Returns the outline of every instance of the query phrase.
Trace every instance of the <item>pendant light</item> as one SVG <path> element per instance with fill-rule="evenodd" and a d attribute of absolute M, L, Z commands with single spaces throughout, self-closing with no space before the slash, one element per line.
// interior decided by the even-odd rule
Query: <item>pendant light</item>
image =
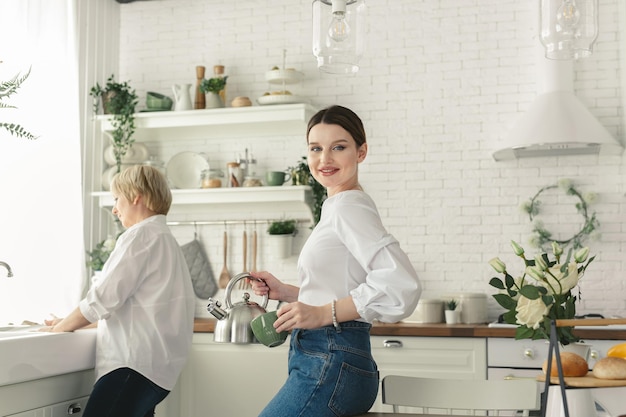
<path fill-rule="evenodd" d="M 334 74 L 353 74 L 358 72 L 359 67 L 358 63 L 365 50 L 365 19 L 366 9 L 365 0 L 313 0 L 313 53 L 317 59 L 318 67 L 321 71 Z"/>
<path fill-rule="evenodd" d="M 540 39 L 545 48 L 545 58 L 561 60 L 576 59 L 591 56 L 593 45 L 598 35 L 598 0 L 541 0 L 540 9 Z"/>

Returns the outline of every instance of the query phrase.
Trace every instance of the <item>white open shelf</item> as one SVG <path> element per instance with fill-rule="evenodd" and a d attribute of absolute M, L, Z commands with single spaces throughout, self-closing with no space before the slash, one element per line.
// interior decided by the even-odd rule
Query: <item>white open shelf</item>
<path fill-rule="evenodd" d="M 273 204 L 284 202 L 291 202 L 307 204 L 311 197 L 311 187 L 307 186 L 264 186 L 258 187 L 217 188 L 209 189 L 176 189 L 172 190 L 173 204 L 177 205 L 192 204 L 231 204 L 235 203 L 256 204 L 262 204 L 266 203 Z M 100 207 L 107 208 L 112 208 L 114 203 L 113 198 L 110 192 L 95 192 L 91 194 L 98 199 Z"/>
<path fill-rule="evenodd" d="M 146 112 L 135 114 L 135 125 L 136 129 L 134 137 L 137 142 L 148 141 L 174 140 L 180 137 L 188 139 L 223 138 L 277 135 L 305 135 L 308 121 L 316 111 L 310 104 L 300 103 L 268 106 L 230 107 L 224 108 L 181 111 Z M 102 131 L 107 133 L 111 131 L 110 115 L 101 115 L 97 117 L 100 122 Z"/>

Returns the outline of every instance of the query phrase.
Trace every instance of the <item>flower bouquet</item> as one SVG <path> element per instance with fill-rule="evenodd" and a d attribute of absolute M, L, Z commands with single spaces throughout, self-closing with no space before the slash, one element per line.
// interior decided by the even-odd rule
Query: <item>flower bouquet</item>
<path fill-rule="evenodd" d="M 89 260 L 85 264 L 94 271 L 101 271 L 105 263 L 108 259 L 115 246 L 118 235 L 116 238 L 110 237 L 98 243 L 92 251 L 87 251 L 87 255 L 89 256 Z"/>
<path fill-rule="evenodd" d="M 596 256 L 588 258 L 589 250 L 586 246 L 578 250 L 573 254 L 572 248 L 563 260 L 563 250 L 557 242 L 551 242 L 553 261 L 547 253 L 538 254 L 532 259 L 527 259 L 523 248 L 516 241 L 511 241 L 514 253 L 524 261 L 524 271 L 520 277 L 514 278 L 508 271 L 505 263 L 496 257 L 488 262 L 499 273 L 504 274 L 504 279 L 496 277 L 491 278 L 490 285 L 502 291 L 493 296 L 498 303 L 508 311 L 502 315 L 506 323 L 518 325 L 514 339 L 549 339 L 551 322 L 560 319 L 574 319 L 576 311 L 575 304 L 580 297 L 572 294 L 572 289 L 577 286 L 586 269 Z M 556 327 L 558 341 L 564 346 L 580 340 L 572 332 L 572 327 Z"/>

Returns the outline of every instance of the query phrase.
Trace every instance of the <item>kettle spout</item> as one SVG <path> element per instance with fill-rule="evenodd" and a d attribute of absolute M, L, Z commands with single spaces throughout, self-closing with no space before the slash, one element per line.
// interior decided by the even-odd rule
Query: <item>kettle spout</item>
<path fill-rule="evenodd" d="M 219 301 L 212 299 L 214 298 L 209 298 L 207 308 L 208 312 L 210 313 L 219 320 L 223 319 L 227 316 L 227 312 L 221 308 L 221 304 Z"/>

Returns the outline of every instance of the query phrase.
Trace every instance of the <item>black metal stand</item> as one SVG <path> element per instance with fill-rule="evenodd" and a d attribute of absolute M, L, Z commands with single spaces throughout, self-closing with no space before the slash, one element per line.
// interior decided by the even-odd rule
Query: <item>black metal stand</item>
<path fill-rule="evenodd" d="M 553 351 L 556 356 L 557 371 L 562 399 L 564 414 L 565 417 L 569 417 L 569 412 L 566 394 L 566 387 L 564 379 L 562 365 L 559 350 L 559 342 L 557 337 L 556 322 L 554 319 L 551 323 L 550 339 L 545 383 L 544 390 L 544 395 L 542 399 L 541 410 L 541 416 L 546 417 L 547 405 L 551 380 L 551 373 L 552 359 Z"/>

